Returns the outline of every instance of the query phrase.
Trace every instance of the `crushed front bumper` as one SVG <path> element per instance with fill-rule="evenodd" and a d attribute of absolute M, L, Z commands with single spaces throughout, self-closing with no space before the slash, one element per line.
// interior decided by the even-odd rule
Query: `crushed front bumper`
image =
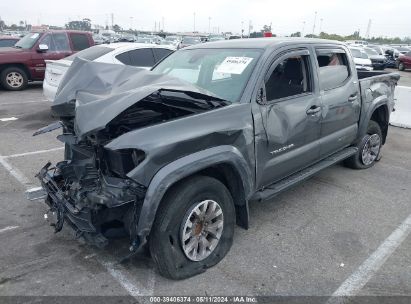
<path fill-rule="evenodd" d="M 60 176 L 55 168 L 50 169 L 51 163 L 47 163 L 40 171 L 37 175 L 41 183 L 43 192 L 38 188 L 33 192 L 38 194 L 42 193 L 46 203 L 50 208 L 48 212 L 54 214 L 55 222 L 50 224 L 54 226 L 55 232 L 59 232 L 65 223 L 74 230 L 76 237 L 81 238 L 88 243 L 101 248 L 107 245 L 108 241 L 97 229 L 93 224 L 91 210 L 84 208 L 82 210 L 78 210 L 66 197 L 59 185 Z"/>

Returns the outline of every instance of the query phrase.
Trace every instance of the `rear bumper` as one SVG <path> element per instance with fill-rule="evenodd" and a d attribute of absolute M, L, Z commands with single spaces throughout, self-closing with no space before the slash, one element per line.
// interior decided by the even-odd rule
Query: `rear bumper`
<path fill-rule="evenodd" d="M 385 63 L 373 62 L 372 65 L 374 69 L 385 69 L 386 65 Z"/>
<path fill-rule="evenodd" d="M 46 79 L 43 82 L 43 94 L 48 101 L 53 102 L 55 98 L 55 97 L 58 87 L 54 86 L 49 84 Z"/>

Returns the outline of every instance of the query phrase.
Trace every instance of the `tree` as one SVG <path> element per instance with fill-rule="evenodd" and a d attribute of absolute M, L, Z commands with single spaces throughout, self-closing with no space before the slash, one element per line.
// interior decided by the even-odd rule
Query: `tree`
<path fill-rule="evenodd" d="M 264 25 L 262 30 L 260 31 L 265 32 L 271 32 L 272 29 L 271 24 L 269 25 Z"/>
<path fill-rule="evenodd" d="M 122 29 L 118 24 L 114 24 L 113 26 L 113 30 L 116 32 L 118 32 L 122 30 Z"/>
<path fill-rule="evenodd" d="M 91 30 L 91 20 L 88 18 L 84 18 L 83 20 L 79 21 L 71 21 L 65 25 L 66 29 L 76 30 L 89 31 Z"/>
<path fill-rule="evenodd" d="M 301 32 L 298 31 L 298 32 L 293 33 L 289 36 L 292 37 L 301 37 Z"/>

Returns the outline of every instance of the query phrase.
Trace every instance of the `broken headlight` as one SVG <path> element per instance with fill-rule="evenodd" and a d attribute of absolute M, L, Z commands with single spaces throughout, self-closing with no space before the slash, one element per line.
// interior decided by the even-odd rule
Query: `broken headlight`
<path fill-rule="evenodd" d="M 113 173 L 121 177 L 125 177 L 127 173 L 134 169 L 136 167 L 143 161 L 145 157 L 145 153 L 143 151 L 135 149 L 127 149 L 113 150 L 105 149 L 105 155 L 104 155 L 108 169 Z"/>

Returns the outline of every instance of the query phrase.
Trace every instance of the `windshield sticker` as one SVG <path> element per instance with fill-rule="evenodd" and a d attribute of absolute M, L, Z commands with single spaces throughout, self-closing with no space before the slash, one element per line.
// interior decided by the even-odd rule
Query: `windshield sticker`
<path fill-rule="evenodd" d="M 243 72 L 253 59 L 254 58 L 244 57 L 226 57 L 224 61 L 220 64 L 217 70 L 218 73 L 237 74 L 242 74 Z"/>
<path fill-rule="evenodd" d="M 29 37 L 32 39 L 34 39 L 38 37 L 39 35 L 39 33 L 35 33 Z"/>

